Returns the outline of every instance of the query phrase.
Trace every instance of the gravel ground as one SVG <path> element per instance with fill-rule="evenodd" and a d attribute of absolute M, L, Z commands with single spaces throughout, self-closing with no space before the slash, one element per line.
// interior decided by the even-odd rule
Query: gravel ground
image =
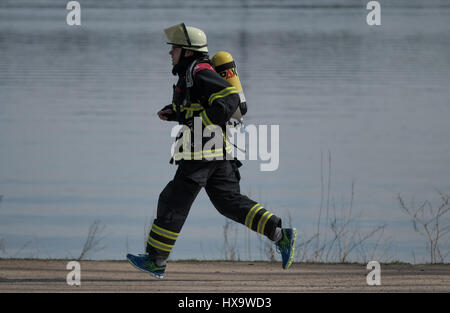
<path fill-rule="evenodd" d="M 381 285 L 369 286 L 366 281 L 366 277 L 370 271 L 362 264 L 314 264 L 294 263 L 289 270 L 282 270 L 280 263 L 249 262 L 170 262 L 167 267 L 165 279 L 156 279 L 143 272 L 137 270 L 125 261 L 81 261 L 81 286 L 71 286 L 67 284 L 66 278 L 71 270 L 65 269 L 69 260 L 42 260 L 0 259 L 0 292 L 65 292 L 117 292 L 202 293 L 224 293 L 235 292 L 252 293 L 343 292 L 450 292 L 450 264 L 442 265 L 413 265 L 381 264 Z"/>

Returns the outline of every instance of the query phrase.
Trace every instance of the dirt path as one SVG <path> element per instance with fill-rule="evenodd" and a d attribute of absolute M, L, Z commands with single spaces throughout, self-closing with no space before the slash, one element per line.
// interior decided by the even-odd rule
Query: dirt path
<path fill-rule="evenodd" d="M 367 286 L 366 276 L 369 272 L 364 265 L 355 265 L 295 264 L 288 270 L 282 270 L 280 263 L 248 262 L 172 262 L 168 264 L 165 279 L 159 280 L 135 269 L 125 261 L 81 261 L 81 286 L 69 286 L 66 281 L 66 276 L 71 271 L 66 269 L 67 260 L 9 260 L 1 259 L 0 264 L 0 292 L 163 292 L 167 293 L 178 292 L 450 292 L 450 265 L 381 265 L 381 286 Z"/>

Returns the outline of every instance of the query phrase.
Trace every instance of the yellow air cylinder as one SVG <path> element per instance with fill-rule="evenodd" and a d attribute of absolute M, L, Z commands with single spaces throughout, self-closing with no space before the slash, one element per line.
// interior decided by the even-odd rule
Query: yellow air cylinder
<path fill-rule="evenodd" d="M 240 103 L 239 107 L 233 115 L 232 117 L 240 121 L 247 111 L 247 106 L 245 97 L 239 77 L 234 60 L 230 53 L 223 51 L 221 51 L 216 53 L 212 59 L 212 62 L 217 72 L 233 86 L 238 91 L 240 98 Z"/>

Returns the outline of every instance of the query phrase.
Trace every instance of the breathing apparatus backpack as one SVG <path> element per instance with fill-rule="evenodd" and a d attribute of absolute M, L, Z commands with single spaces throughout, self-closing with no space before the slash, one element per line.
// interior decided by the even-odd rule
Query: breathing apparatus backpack
<path fill-rule="evenodd" d="M 216 71 L 219 75 L 230 83 L 238 91 L 240 99 L 240 103 L 238 108 L 232 116 L 232 118 L 236 120 L 240 123 L 242 123 L 243 116 L 247 113 L 247 106 L 245 97 L 234 60 L 230 53 L 224 51 L 220 51 L 213 56 L 212 62 L 214 66 Z"/>
<path fill-rule="evenodd" d="M 243 117 L 247 112 L 247 106 L 245 97 L 236 67 L 236 65 L 230 53 L 223 51 L 219 51 L 221 52 L 216 53 L 212 59 L 212 62 L 215 70 L 220 76 L 231 84 L 238 92 L 240 99 L 240 103 L 237 109 L 233 114 L 231 118 L 227 124 L 236 126 L 243 123 Z M 194 68 L 197 66 L 198 62 L 193 62 L 186 71 L 186 81 L 187 93 L 183 103 L 186 107 L 190 105 L 190 94 L 189 89 L 193 86 L 195 73 L 193 73 Z"/>

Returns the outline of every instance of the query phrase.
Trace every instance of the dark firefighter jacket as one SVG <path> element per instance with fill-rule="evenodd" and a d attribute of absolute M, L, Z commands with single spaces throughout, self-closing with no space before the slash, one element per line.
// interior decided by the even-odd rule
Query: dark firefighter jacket
<path fill-rule="evenodd" d="M 240 98 L 236 89 L 216 72 L 210 64 L 208 59 L 203 60 L 196 60 L 194 66 L 188 66 L 189 70 L 179 71 L 179 79 L 176 85 L 173 86 L 173 97 L 172 104 L 165 107 L 163 109 L 171 108 L 175 113 L 167 118 L 173 121 L 178 119 L 178 123 L 189 126 L 181 130 L 176 143 L 173 157 L 175 161 L 186 160 L 203 160 L 205 161 L 217 159 L 224 160 L 231 152 L 231 147 L 226 138 L 226 124 L 237 109 L 240 102 Z M 194 126 L 194 117 L 201 117 L 201 132 L 202 136 L 201 144 L 194 141 L 194 133 L 188 129 Z M 186 75 L 191 75 L 189 78 L 193 83 L 192 88 L 187 88 L 186 83 Z M 213 142 L 222 144 L 212 145 Z"/>

